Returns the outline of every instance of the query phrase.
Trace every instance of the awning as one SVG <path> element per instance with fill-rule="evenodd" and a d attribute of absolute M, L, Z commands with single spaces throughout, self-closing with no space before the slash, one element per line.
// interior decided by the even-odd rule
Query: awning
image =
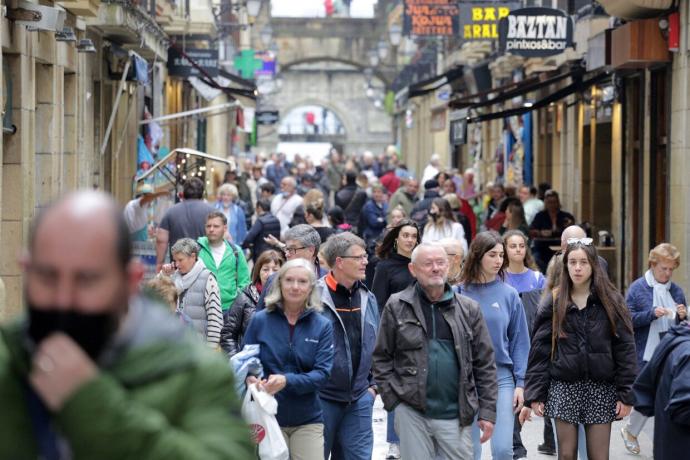
<path fill-rule="evenodd" d="M 199 158 L 205 160 L 212 161 L 228 165 L 232 169 L 236 168 L 235 160 L 226 159 L 188 148 L 179 148 L 172 151 L 152 166 L 150 169 L 140 176 L 135 178 L 136 183 L 153 178 L 153 175 L 158 172 L 168 181 L 168 185 L 173 187 L 182 182 L 187 175 L 194 176 L 198 169 L 205 166 L 199 164 L 195 161 L 191 161 L 192 158 Z M 184 155 L 185 159 L 181 163 L 179 168 L 170 164 L 172 159 L 176 158 L 179 155 Z"/>
<path fill-rule="evenodd" d="M 638 19 L 658 17 L 673 7 L 674 0 L 599 0 L 599 2 L 604 8 L 609 15 L 625 19 Z"/>
<path fill-rule="evenodd" d="M 587 80 L 582 80 L 582 75 L 576 75 L 573 83 L 527 106 L 509 109 L 475 116 L 468 119 L 468 122 L 475 123 L 514 116 L 518 116 L 533 110 L 548 106 L 550 103 L 555 102 L 568 96 L 571 94 L 582 91 L 611 77 L 610 73 L 606 72 L 595 76 Z"/>
<path fill-rule="evenodd" d="M 411 85 L 409 87 L 408 97 L 410 98 L 424 95 L 430 92 L 435 91 L 447 84 L 451 84 L 459 79 L 463 79 L 464 75 L 463 66 L 458 66 L 444 73 Z"/>

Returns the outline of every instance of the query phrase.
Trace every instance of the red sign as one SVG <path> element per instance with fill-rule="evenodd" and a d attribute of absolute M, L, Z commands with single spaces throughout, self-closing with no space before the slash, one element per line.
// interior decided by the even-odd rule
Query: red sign
<path fill-rule="evenodd" d="M 404 0 L 404 9 L 403 34 L 407 36 L 457 36 L 459 32 L 459 8 L 456 0 Z"/>

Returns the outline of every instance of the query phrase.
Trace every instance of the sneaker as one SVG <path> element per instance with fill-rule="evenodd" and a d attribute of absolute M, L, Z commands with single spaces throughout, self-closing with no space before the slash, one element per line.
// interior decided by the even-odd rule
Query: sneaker
<path fill-rule="evenodd" d="M 399 444 L 391 443 L 390 445 L 389 443 L 389 448 L 388 452 L 386 456 L 386 459 L 400 459 L 401 457 L 400 453 Z"/>
<path fill-rule="evenodd" d="M 621 430 L 621 435 L 623 439 L 625 448 L 629 452 L 633 454 L 640 454 L 640 448 L 639 443 L 636 436 L 632 435 L 624 426 Z"/>
<path fill-rule="evenodd" d="M 539 444 L 537 448 L 538 452 L 546 455 L 555 456 L 556 454 L 555 446 L 552 446 L 545 443 L 541 443 L 543 444 Z"/>

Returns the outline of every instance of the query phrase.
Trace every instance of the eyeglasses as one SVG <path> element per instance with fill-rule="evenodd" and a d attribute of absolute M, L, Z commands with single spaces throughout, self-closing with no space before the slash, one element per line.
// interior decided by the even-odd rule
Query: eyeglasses
<path fill-rule="evenodd" d="M 567 239 L 567 243 L 568 245 L 577 244 L 581 244 L 587 246 L 593 245 L 592 244 L 594 239 L 587 237 L 584 238 L 571 238 Z"/>
<path fill-rule="evenodd" d="M 355 259 L 359 262 L 361 262 L 365 260 L 368 260 L 368 255 L 366 254 L 361 254 L 363 255 L 355 256 L 340 256 L 340 258 L 347 259 Z"/>
<path fill-rule="evenodd" d="M 295 254 L 297 251 L 308 248 L 306 247 L 285 247 L 284 249 L 283 247 L 283 252 L 288 255 L 293 254 Z"/>

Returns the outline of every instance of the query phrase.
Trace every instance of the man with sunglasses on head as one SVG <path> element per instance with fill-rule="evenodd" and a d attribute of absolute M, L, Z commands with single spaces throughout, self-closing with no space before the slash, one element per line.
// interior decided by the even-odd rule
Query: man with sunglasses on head
<path fill-rule="evenodd" d="M 368 261 L 365 241 L 350 232 L 330 236 L 323 250 L 324 255 L 331 271 L 317 282 L 323 303 L 323 314 L 331 320 L 334 332 L 334 359 L 332 372 L 327 385 L 319 392 L 324 415 L 325 459 L 371 460 L 373 448 L 373 434 L 372 425 L 373 405 L 377 391 L 372 372 L 372 360 L 379 320 L 378 309 L 376 298 L 367 288 L 364 283 Z"/>

